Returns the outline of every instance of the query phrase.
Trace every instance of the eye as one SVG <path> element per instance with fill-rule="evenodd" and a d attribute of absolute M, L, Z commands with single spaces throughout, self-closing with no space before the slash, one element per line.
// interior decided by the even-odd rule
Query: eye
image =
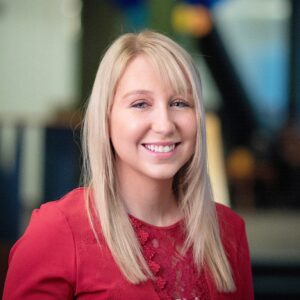
<path fill-rule="evenodd" d="M 143 109 L 148 107 L 149 105 L 146 101 L 140 100 L 142 101 L 138 101 L 132 104 L 131 107 L 137 108 L 139 109 Z"/>
<path fill-rule="evenodd" d="M 189 102 L 185 100 L 179 99 L 175 99 L 177 100 L 173 100 L 171 103 L 171 106 L 179 108 L 189 107 L 191 106 Z"/>

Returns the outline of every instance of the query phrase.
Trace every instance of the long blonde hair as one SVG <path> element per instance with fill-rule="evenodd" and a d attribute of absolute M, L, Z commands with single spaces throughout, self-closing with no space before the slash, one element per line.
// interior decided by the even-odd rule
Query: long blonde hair
<path fill-rule="evenodd" d="M 163 79 L 177 91 L 191 93 L 194 100 L 198 125 L 195 153 L 188 163 L 179 170 L 174 179 L 173 187 L 178 198 L 178 202 L 184 214 L 187 236 L 182 252 L 192 247 L 195 264 L 200 272 L 203 266 L 207 265 L 219 291 L 233 291 L 235 287 L 230 266 L 221 241 L 207 165 L 205 115 L 201 97 L 201 87 L 199 74 L 189 54 L 176 43 L 164 35 L 150 31 L 144 31 L 137 34 L 128 33 L 123 35 L 116 40 L 106 52 L 99 66 L 85 117 L 83 129 L 83 136 L 84 182 L 87 187 L 86 200 L 88 214 L 92 228 L 98 241 L 99 236 L 96 230 L 96 221 L 100 224 L 103 237 L 121 271 L 130 282 L 137 283 L 154 278 L 142 254 L 140 246 L 129 220 L 126 211 L 117 191 L 114 157 L 109 135 L 109 116 L 116 88 L 119 80 L 129 62 L 138 55 L 142 54 L 147 56 L 158 69 Z"/>

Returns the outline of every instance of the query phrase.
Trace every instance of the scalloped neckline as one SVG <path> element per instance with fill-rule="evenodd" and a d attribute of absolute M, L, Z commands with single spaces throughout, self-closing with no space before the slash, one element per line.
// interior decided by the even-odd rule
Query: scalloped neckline
<path fill-rule="evenodd" d="M 133 220 L 134 220 L 147 227 L 150 228 L 158 230 L 168 230 L 176 228 L 183 223 L 184 219 L 183 218 L 179 220 L 172 224 L 165 226 L 159 226 L 151 224 L 136 217 L 128 213 L 128 216 Z"/>

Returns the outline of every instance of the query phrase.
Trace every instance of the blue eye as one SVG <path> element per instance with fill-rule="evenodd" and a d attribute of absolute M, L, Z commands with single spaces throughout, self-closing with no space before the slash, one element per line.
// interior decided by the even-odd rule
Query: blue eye
<path fill-rule="evenodd" d="M 190 107 L 190 105 L 187 101 L 181 100 L 175 100 L 171 103 L 171 107 L 172 106 L 180 108 L 186 107 Z"/>
<path fill-rule="evenodd" d="M 132 105 L 132 107 L 140 109 L 145 108 L 149 107 L 148 106 L 148 104 L 144 101 L 139 101 L 141 102 L 137 102 Z"/>

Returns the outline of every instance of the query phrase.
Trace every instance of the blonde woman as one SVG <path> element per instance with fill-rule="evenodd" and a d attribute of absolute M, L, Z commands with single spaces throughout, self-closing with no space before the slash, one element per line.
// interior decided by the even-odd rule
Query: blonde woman
<path fill-rule="evenodd" d="M 214 203 L 207 168 L 205 118 L 199 76 L 190 55 L 177 44 L 166 36 L 150 31 L 145 31 L 138 34 L 126 34 L 117 39 L 106 52 L 100 64 L 84 120 L 83 142 L 85 187 L 74 190 L 58 201 L 47 203 L 34 212 L 27 230 L 11 251 L 3 300 L 98 299 L 202 299 L 253 299 L 252 281 L 249 254 L 243 220 L 229 209 Z"/>

